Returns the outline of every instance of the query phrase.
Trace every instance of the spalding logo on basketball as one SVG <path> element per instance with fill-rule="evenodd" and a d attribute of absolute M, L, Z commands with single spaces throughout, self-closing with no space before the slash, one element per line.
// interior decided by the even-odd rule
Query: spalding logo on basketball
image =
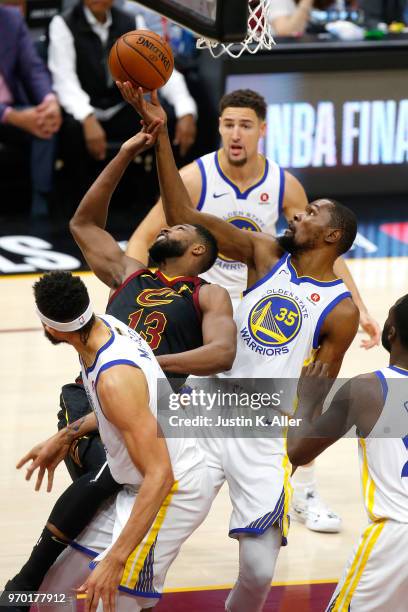
<path fill-rule="evenodd" d="M 296 301 L 291 298 L 275 295 L 270 295 L 263 298 L 257 302 L 251 310 L 248 319 L 248 328 L 253 339 L 263 346 L 268 347 L 282 346 L 287 344 L 293 340 L 297 335 L 301 327 L 301 314 L 300 309 Z"/>
<path fill-rule="evenodd" d="M 125 34 L 117 40 L 110 51 L 109 60 L 109 68 L 114 80 L 123 82 L 129 81 L 136 87 L 142 87 L 145 92 L 160 88 L 167 82 L 173 72 L 174 60 L 171 48 L 167 42 L 156 33 L 148 30 L 135 30 Z"/>

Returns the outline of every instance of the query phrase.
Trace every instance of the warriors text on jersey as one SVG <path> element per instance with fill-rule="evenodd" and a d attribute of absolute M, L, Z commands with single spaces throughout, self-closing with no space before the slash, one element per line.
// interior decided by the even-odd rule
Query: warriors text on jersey
<path fill-rule="evenodd" d="M 265 158 L 263 174 L 256 183 L 243 192 L 223 173 L 219 160 L 219 152 L 215 152 L 198 159 L 197 163 L 201 173 L 202 183 L 201 194 L 197 209 L 214 215 L 232 224 L 240 229 L 275 234 L 276 224 L 281 213 L 284 194 L 284 171 L 274 162 Z M 243 263 L 232 261 L 220 254 L 211 270 L 205 273 L 202 277 L 210 282 L 219 284 L 228 290 L 232 300 L 239 300 L 247 285 L 247 269 Z"/>
<path fill-rule="evenodd" d="M 142 269 L 129 276 L 119 288 L 111 295 L 106 312 L 124 322 L 137 331 L 154 352 L 156 356 L 173 353 L 185 352 L 202 346 L 201 310 L 199 304 L 199 289 L 206 282 L 197 277 L 178 277 L 169 279 L 159 271 L 154 271 L 147 269 Z M 169 377 L 182 378 L 184 376 L 168 374 Z"/>

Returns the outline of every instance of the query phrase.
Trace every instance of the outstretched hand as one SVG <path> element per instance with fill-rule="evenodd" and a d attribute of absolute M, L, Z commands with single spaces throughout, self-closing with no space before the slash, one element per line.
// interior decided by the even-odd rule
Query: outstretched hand
<path fill-rule="evenodd" d="M 27 454 L 23 456 L 17 464 L 17 469 L 22 468 L 30 459 L 32 463 L 28 466 L 25 479 L 30 480 L 34 472 L 39 469 L 35 486 L 36 491 L 40 490 L 46 469 L 48 473 L 47 492 L 52 490 L 55 469 L 68 453 L 70 445 L 63 440 L 59 432 L 47 440 L 33 447 Z"/>
<path fill-rule="evenodd" d="M 381 332 L 380 327 L 376 320 L 367 312 L 360 312 L 360 325 L 364 332 L 368 334 L 369 338 L 367 339 L 363 339 L 360 344 L 360 347 L 364 348 L 367 350 L 374 347 L 380 345 L 381 336 Z"/>
<path fill-rule="evenodd" d="M 148 126 L 155 120 L 160 119 L 163 125 L 167 125 L 167 116 L 159 101 L 157 90 L 153 90 L 150 95 L 150 102 L 144 97 L 142 88 L 136 88 L 128 81 L 122 83 L 119 81 L 115 81 L 125 101 L 132 105 L 142 118 L 144 126 Z"/>
<path fill-rule="evenodd" d="M 159 132 L 163 125 L 163 121 L 160 119 L 154 119 L 147 127 L 143 127 L 143 129 L 124 143 L 121 148 L 134 156 L 144 152 L 155 144 Z"/>

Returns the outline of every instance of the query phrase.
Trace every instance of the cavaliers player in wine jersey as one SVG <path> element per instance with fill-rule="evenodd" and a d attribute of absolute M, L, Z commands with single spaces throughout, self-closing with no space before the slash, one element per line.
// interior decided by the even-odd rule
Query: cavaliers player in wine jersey
<path fill-rule="evenodd" d="M 236 328 L 233 321 L 231 300 L 225 289 L 200 279 L 197 275 L 211 267 L 217 256 L 217 244 L 211 233 L 203 227 L 185 224 L 162 229 L 150 251 L 151 256 L 158 268 L 152 271 L 140 262 L 126 255 L 105 228 L 110 199 L 126 168 L 136 155 L 152 145 L 155 134 L 140 133 L 122 145 L 117 155 L 103 171 L 84 197 L 70 223 L 70 228 L 90 267 L 100 279 L 111 288 L 107 312 L 136 330 L 149 345 L 157 357 L 163 371 L 177 383 L 182 383 L 188 374 L 209 375 L 230 368 L 234 360 L 236 347 Z M 6 584 L 6 590 L 37 590 L 46 572 L 70 541 L 74 539 L 89 522 L 102 502 L 120 489 L 107 468 L 101 469 L 106 459 L 98 434 L 82 438 L 71 447 L 70 439 L 73 432 L 78 432 L 84 417 L 90 410 L 85 392 L 80 385 L 69 385 L 63 394 L 64 417 L 68 421 L 56 436 L 66 436 L 66 449 L 70 448 L 71 461 L 67 463 L 71 476 L 76 479 L 54 506 L 46 526 L 29 559 L 17 576 Z M 33 459 L 28 471 L 29 477 L 44 458 L 40 446 L 33 449 L 20 461 L 20 466 Z"/>

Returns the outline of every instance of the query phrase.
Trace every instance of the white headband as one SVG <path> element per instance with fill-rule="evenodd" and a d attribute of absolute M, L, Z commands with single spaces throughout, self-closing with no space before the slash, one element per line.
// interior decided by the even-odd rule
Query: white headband
<path fill-rule="evenodd" d="M 59 331 L 64 332 L 71 332 L 76 331 L 80 329 L 86 325 L 91 318 L 93 314 L 93 308 L 90 302 L 88 306 L 83 314 L 71 321 L 67 322 L 58 322 L 50 319 L 43 315 L 37 307 L 36 310 L 39 317 L 43 323 L 52 328 Z"/>

